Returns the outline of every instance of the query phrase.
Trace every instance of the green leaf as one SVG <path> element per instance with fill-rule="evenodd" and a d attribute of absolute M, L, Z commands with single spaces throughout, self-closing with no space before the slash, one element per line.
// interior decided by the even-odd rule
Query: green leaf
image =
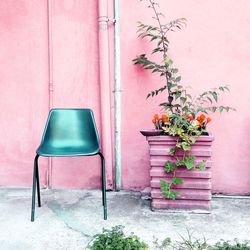
<path fill-rule="evenodd" d="M 152 54 L 153 54 L 162 50 L 160 47 L 155 48 L 152 52 Z M 152 40 L 152 39 L 151 38 L 151 40 Z"/>
<path fill-rule="evenodd" d="M 160 103 L 159 106 L 168 107 L 169 107 L 169 103 L 165 102 L 164 103 Z"/>
<path fill-rule="evenodd" d="M 208 96 L 207 95 L 207 99 L 211 102 L 209 103 L 213 103 L 212 99 Z"/>
<path fill-rule="evenodd" d="M 184 183 L 183 182 L 183 180 L 182 179 L 178 177 L 174 177 L 172 180 L 173 185 L 176 185 Z"/>
<path fill-rule="evenodd" d="M 182 147 L 184 151 L 190 151 L 191 150 L 191 146 L 186 142 L 182 142 Z"/>
<path fill-rule="evenodd" d="M 218 101 L 218 96 L 216 92 L 214 91 L 212 92 L 211 93 L 211 94 L 216 102 Z"/>
<path fill-rule="evenodd" d="M 175 168 L 174 164 L 172 162 L 168 160 L 167 162 L 166 160 L 165 167 L 165 171 L 168 173 L 173 172 L 173 171 Z"/>
<path fill-rule="evenodd" d="M 184 161 L 179 159 L 175 161 L 177 162 L 175 163 L 177 167 L 178 166 L 184 166 Z"/>
<path fill-rule="evenodd" d="M 175 191 L 169 191 L 167 195 L 167 198 L 174 200 L 178 197 L 179 193 Z"/>
<path fill-rule="evenodd" d="M 186 156 L 183 161 L 185 166 L 188 168 L 186 169 L 194 169 L 195 167 L 194 161 L 195 157 L 193 156 Z"/>
<path fill-rule="evenodd" d="M 185 164 L 188 170 L 189 169 L 190 170 L 195 168 L 195 166 L 193 162 L 188 162 L 190 161 L 186 162 Z"/>
<path fill-rule="evenodd" d="M 218 107 L 212 107 L 212 111 L 213 113 L 216 112 L 217 108 Z"/>
<path fill-rule="evenodd" d="M 170 184 L 166 182 L 166 181 L 161 179 L 160 182 L 161 187 L 162 187 L 169 190 L 170 188 Z"/>
<path fill-rule="evenodd" d="M 152 73 L 159 72 L 160 72 L 159 69 L 155 68 L 152 72 Z"/>
<path fill-rule="evenodd" d="M 181 100 L 184 105 L 187 100 L 187 98 L 183 97 L 181 97 L 180 100 Z"/>
<path fill-rule="evenodd" d="M 171 148 L 169 152 L 171 156 L 174 156 L 176 152 L 176 148 Z"/>
<path fill-rule="evenodd" d="M 190 137 L 190 140 L 193 145 L 196 141 L 198 139 L 195 137 Z"/>
<path fill-rule="evenodd" d="M 152 41 L 158 38 L 157 36 L 152 36 L 151 40 L 149 41 Z"/>
<path fill-rule="evenodd" d="M 176 77 L 175 81 L 178 82 L 182 81 L 181 80 L 181 76 L 177 76 L 179 77 Z"/>
<path fill-rule="evenodd" d="M 154 65 L 150 65 L 150 66 L 145 67 L 145 69 L 154 69 L 156 67 Z"/>
<path fill-rule="evenodd" d="M 169 83 L 168 85 L 170 89 L 176 87 L 177 85 L 178 84 L 173 84 Z"/>
<path fill-rule="evenodd" d="M 170 104 L 171 104 L 173 100 L 173 96 L 168 96 L 168 100 Z"/>
<path fill-rule="evenodd" d="M 168 197 L 168 195 L 170 191 L 170 184 L 166 182 L 166 181 L 161 179 L 160 182 L 160 186 L 161 186 L 160 190 L 163 195 L 167 197 Z"/>
<path fill-rule="evenodd" d="M 197 166 L 196 167 L 200 169 L 202 171 L 204 171 L 206 169 L 204 164 L 197 164 Z"/>
<path fill-rule="evenodd" d="M 176 92 L 175 93 L 175 100 L 176 100 L 181 96 L 182 92 L 178 92 L 180 91 Z"/>
<path fill-rule="evenodd" d="M 178 73 L 178 69 L 176 68 L 174 68 L 170 70 L 173 74 Z"/>
<path fill-rule="evenodd" d="M 189 110 L 188 106 L 184 106 L 182 109 L 183 112 L 188 112 Z"/>
<path fill-rule="evenodd" d="M 167 63 L 169 64 L 167 65 L 172 65 L 173 63 L 173 62 L 170 58 Z"/>
<path fill-rule="evenodd" d="M 176 133 L 181 136 L 184 132 L 184 130 L 183 129 L 178 127 L 176 130 Z M 183 141 L 181 144 L 183 145 Z"/>

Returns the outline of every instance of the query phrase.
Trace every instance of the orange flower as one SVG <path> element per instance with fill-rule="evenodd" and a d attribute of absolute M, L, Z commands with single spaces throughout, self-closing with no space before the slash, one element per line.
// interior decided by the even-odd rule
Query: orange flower
<path fill-rule="evenodd" d="M 204 114 L 201 114 L 200 116 L 200 120 L 203 122 L 205 119 L 206 118 Z"/>
<path fill-rule="evenodd" d="M 189 118 L 190 122 L 191 121 L 194 119 L 192 115 L 190 115 Z"/>
<path fill-rule="evenodd" d="M 162 118 L 161 118 L 163 122 L 168 122 L 169 120 L 167 116 L 168 115 L 162 115 Z"/>
<path fill-rule="evenodd" d="M 156 118 L 152 119 L 152 123 L 156 124 L 156 119 L 154 119 Z"/>
<path fill-rule="evenodd" d="M 207 119 L 207 123 L 209 123 L 212 119 L 209 117 Z"/>
<path fill-rule="evenodd" d="M 155 120 L 159 120 L 159 118 L 158 114 L 155 114 L 154 117 Z"/>

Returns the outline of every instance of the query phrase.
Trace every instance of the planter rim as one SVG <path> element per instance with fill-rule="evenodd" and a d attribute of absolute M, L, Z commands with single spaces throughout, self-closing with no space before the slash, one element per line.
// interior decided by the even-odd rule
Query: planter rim
<path fill-rule="evenodd" d="M 159 135 L 161 136 L 147 136 L 146 139 L 148 141 L 172 141 L 177 140 L 177 137 L 164 135 Z M 200 137 L 196 140 L 199 142 L 206 141 L 204 142 L 213 141 L 214 139 L 214 137 L 210 132 L 209 135 L 198 136 Z"/>

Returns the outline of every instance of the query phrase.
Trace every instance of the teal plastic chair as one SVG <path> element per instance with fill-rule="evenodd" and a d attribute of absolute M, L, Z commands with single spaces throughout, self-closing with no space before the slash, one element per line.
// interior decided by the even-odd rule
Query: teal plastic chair
<path fill-rule="evenodd" d="M 108 219 L 107 218 L 106 185 L 105 176 L 105 160 L 100 148 L 100 142 L 92 110 L 88 109 L 52 109 L 49 113 L 46 125 L 43 134 L 41 143 L 36 152 L 36 156 L 34 160 L 33 185 L 32 192 L 32 198 L 31 221 L 34 221 L 35 213 L 35 203 L 36 189 L 37 187 L 38 205 L 41 208 L 40 187 L 39 181 L 38 160 L 39 156 L 53 157 L 89 156 L 98 154 L 101 158 L 102 166 L 102 202 L 104 209 L 104 220 Z"/>

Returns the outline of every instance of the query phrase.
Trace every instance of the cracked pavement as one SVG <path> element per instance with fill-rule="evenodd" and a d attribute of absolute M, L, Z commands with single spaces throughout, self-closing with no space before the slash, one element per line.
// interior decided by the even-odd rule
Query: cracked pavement
<path fill-rule="evenodd" d="M 201 211 L 150 211 L 150 201 L 141 199 L 140 192 L 127 191 L 113 192 L 107 192 L 108 212 L 108 220 L 104 222 L 101 194 L 101 190 L 41 190 L 42 208 L 36 207 L 35 222 L 30 222 L 31 196 L 31 189 L 8 189 L 2 188 L 0 191 L 1 200 L 0 205 L 0 249 L 3 250 L 46 250 L 68 249 L 71 250 L 86 249 L 86 246 L 94 235 L 101 232 L 103 227 L 110 228 L 116 225 L 124 225 L 126 234 L 133 232 L 140 237 L 150 245 L 150 249 L 154 249 L 153 244 L 155 237 L 161 240 L 170 237 L 175 240 L 180 240 L 180 233 L 185 237 L 188 231 L 192 232 L 194 237 L 199 238 L 205 237 L 211 244 L 221 239 L 228 240 L 232 240 L 236 238 L 240 240 L 250 240 L 250 201 L 249 197 L 229 198 L 213 198 L 212 203 L 212 210 L 208 213 L 201 213 Z"/>

